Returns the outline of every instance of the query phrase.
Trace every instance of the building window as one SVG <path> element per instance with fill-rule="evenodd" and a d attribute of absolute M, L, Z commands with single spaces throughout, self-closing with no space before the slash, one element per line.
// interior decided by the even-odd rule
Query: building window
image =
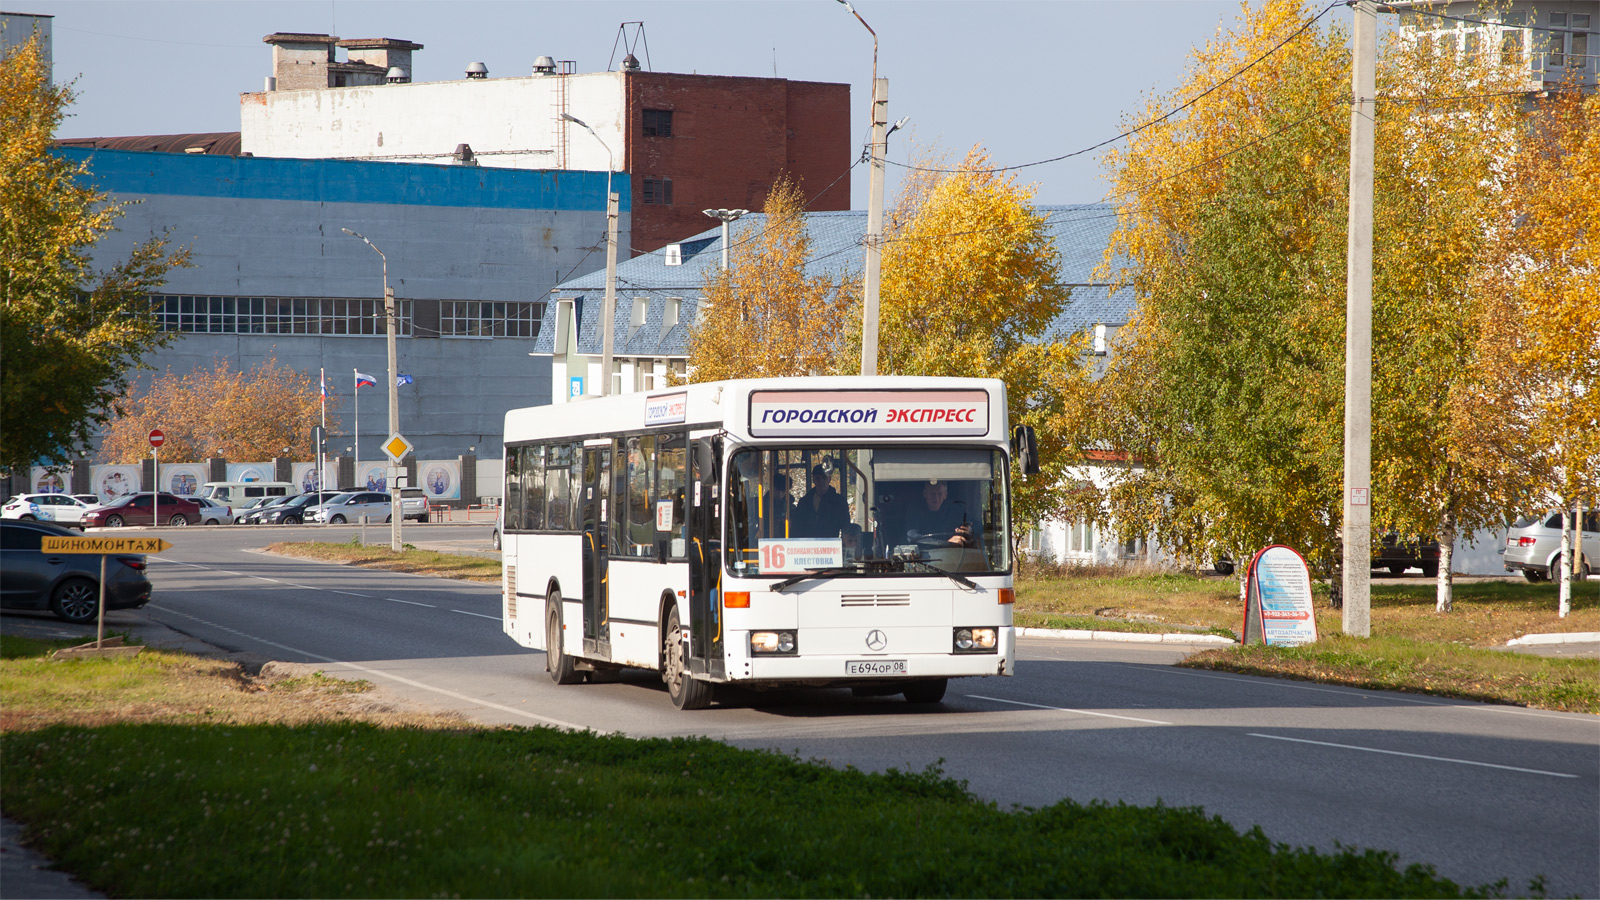
<path fill-rule="evenodd" d="M 643 204 L 670 205 L 672 201 L 672 183 L 670 179 L 664 178 L 653 179 L 647 177 L 642 180 L 643 186 Z"/>
<path fill-rule="evenodd" d="M 673 112 L 669 110 L 653 109 L 643 109 L 642 132 L 644 136 L 669 138 L 673 136 L 672 123 Z"/>
<path fill-rule="evenodd" d="M 503 337 L 528 338 L 537 336 L 544 311 L 544 303 L 520 302 L 446 300 L 440 302 L 440 335 L 460 337 Z"/>
<path fill-rule="evenodd" d="M 178 333 L 247 334 L 376 335 L 386 334 L 384 301 L 377 299 L 236 297 L 173 295 L 150 295 L 153 313 L 161 331 Z M 396 329 L 398 336 L 412 335 L 412 300 L 396 300 Z"/>

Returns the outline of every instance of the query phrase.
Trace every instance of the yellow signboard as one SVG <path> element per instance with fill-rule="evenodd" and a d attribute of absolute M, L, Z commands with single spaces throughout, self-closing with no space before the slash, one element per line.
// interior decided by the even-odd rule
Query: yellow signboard
<path fill-rule="evenodd" d="M 43 552 L 77 554 L 160 553 L 174 546 L 168 540 L 152 537 L 43 537 Z"/>

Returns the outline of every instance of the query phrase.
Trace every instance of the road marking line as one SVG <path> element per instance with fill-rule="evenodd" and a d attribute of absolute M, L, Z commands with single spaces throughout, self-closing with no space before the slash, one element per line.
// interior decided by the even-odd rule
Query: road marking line
<path fill-rule="evenodd" d="M 384 678 L 418 688 L 542 723 L 575 731 L 592 731 L 596 734 L 605 735 L 611 732 L 539 715 L 454 691 L 434 686 L 377 669 L 344 660 L 324 656 L 277 643 L 223 626 L 186 613 L 163 608 L 167 612 L 185 617 L 259 643 L 322 662 L 344 666 L 374 677 Z"/>
<path fill-rule="evenodd" d="M 460 610 L 451 609 L 450 611 L 462 614 L 490 619 L 497 621 L 501 620 L 501 616 L 491 616 Z"/>
<path fill-rule="evenodd" d="M 393 602 L 430 608 L 438 608 L 430 604 L 423 603 L 392 598 L 383 598 L 391 602 Z"/>
<path fill-rule="evenodd" d="M 1086 715 L 1159 725 L 1172 725 L 1172 722 L 1111 714 L 1077 709 L 1037 704 L 980 695 L 965 695 L 970 698 L 1030 707 L 1034 708 L 1075 713 Z"/>
<path fill-rule="evenodd" d="M 1468 765 L 1566 778 L 1578 778 L 1578 775 L 1452 758 L 1328 742 L 1257 733 L 1247 733 L 1249 736 L 1268 739 L 1367 752 Z"/>
<path fill-rule="evenodd" d="M 343 595 L 364 598 L 371 598 L 367 595 L 333 589 L 328 589 L 330 592 Z"/>

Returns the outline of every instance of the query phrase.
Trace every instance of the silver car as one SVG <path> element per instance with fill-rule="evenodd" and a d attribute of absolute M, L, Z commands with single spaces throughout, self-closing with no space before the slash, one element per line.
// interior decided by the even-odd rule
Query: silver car
<path fill-rule="evenodd" d="M 307 510 L 307 520 L 337 524 L 360 521 L 364 515 L 372 522 L 389 522 L 392 511 L 392 502 L 390 493 L 362 491 L 352 491 L 336 495 L 325 502 Z"/>
<path fill-rule="evenodd" d="M 1535 517 L 1523 517 L 1514 524 L 1509 532 L 1504 558 L 1504 566 L 1508 572 L 1520 572 L 1530 583 L 1550 579 L 1552 571 L 1559 572 L 1561 555 L 1563 512 L 1551 511 Z M 1600 561 L 1600 512 L 1588 511 L 1583 515 L 1581 570 L 1585 579 Z"/>

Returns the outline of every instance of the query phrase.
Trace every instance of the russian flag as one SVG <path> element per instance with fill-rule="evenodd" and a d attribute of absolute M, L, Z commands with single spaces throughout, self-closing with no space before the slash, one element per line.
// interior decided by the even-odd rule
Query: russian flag
<path fill-rule="evenodd" d="M 374 377 L 355 371 L 355 385 L 356 389 L 365 386 L 375 386 L 376 382 Z"/>

